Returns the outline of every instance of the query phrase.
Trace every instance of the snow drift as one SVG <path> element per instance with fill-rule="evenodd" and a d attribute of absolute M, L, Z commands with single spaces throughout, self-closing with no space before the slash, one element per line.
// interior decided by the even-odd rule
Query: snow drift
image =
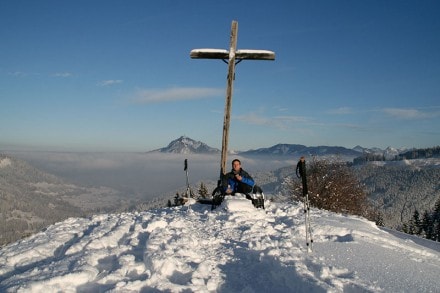
<path fill-rule="evenodd" d="M 418 238 L 417 243 L 407 235 L 386 232 L 363 218 L 341 215 L 315 209 L 311 210 L 314 239 L 314 251 L 308 254 L 305 244 L 304 216 L 302 206 L 297 204 L 268 203 L 265 210 L 257 210 L 245 199 L 234 198 L 225 200 L 222 206 L 213 211 L 206 205 L 194 204 L 187 206 L 154 210 L 137 213 L 109 214 L 96 215 L 89 219 L 81 218 L 72 218 L 49 227 L 44 231 L 23 240 L 4 247 L 0 251 L 0 292 L 159 292 L 381 292 L 434 292 L 440 288 L 440 244 Z"/>

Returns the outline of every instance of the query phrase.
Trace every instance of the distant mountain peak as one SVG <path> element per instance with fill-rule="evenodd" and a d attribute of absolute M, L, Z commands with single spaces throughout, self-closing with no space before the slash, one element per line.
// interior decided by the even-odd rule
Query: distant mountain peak
<path fill-rule="evenodd" d="M 172 153 L 181 154 L 211 154 L 221 152 L 217 149 L 209 146 L 201 141 L 197 141 L 188 137 L 184 135 L 172 141 L 171 141 L 167 147 L 161 148 L 152 152 Z"/>

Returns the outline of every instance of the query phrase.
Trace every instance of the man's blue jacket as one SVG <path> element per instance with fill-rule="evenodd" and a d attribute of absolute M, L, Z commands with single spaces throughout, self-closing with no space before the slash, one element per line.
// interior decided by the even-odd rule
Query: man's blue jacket
<path fill-rule="evenodd" d="M 224 175 L 222 179 L 222 186 L 225 193 L 228 188 L 232 189 L 232 194 L 239 193 L 248 193 L 252 192 L 252 189 L 254 185 L 255 184 L 253 179 L 247 172 L 242 169 L 239 170 L 241 171 L 237 172 L 233 170 L 230 172 Z M 242 178 L 241 182 L 235 178 L 236 174 L 240 175 Z"/>

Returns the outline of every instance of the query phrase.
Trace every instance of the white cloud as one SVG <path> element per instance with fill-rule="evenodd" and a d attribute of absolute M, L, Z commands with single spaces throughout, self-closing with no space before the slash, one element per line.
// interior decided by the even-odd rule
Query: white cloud
<path fill-rule="evenodd" d="M 381 111 L 386 114 L 395 118 L 407 120 L 409 120 L 426 119 L 440 116 L 440 112 L 430 112 L 422 111 L 417 109 L 413 109 L 391 108 L 386 108 Z"/>
<path fill-rule="evenodd" d="M 57 72 L 59 73 L 55 73 L 51 76 L 57 77 L 61 77 L 64 78 L 71 77 L 72 75 L 71 73 L 67 72 Z"/>
<path fill-rule="evenodd" d="M 242 115 L 240 115 L 233 117 L 236 119 L 245 122 L 249 124 L 258 125 L 273 125 L 273 119 L 268 118 L 263 116 L 263 115 L 253 112 Z"/>
<path fill-rule="evenodd" d="M 353 110 L 349 107 L 338 107 L 340 108 L 332 109 L 331 109 L 327 111 L 329 114 L 340 115 L 352 114 L 353 112 Z"/>
<path fill-rule="evenodd" d="M 256 125 L 262 125 L 281 129 L 285 129 L 292 125 L 296 123 L 306 123 L 311 122 L 307 118 L 299 116 L 280 116 L 268 117 L 263 114 L 261 110 L 258 112 L 252 112 L 241 115 L 234 116 L 233 118 L 244 122 L 249 124 Z"/>
<path fill-rule="evenodd" d="M 20 71 L 17 71 L 13 72 L 9 72 L 8 75 L 16 77 L 24 77 L 29 75 L 28 73 Z"/>
<path fill-rule="evenodd" d="M 289 111 L 289 108 L 285 107 L 278 106 L 274 106 L 273 109 L 280 112 L 285 112 Z"/>
<path fill-rule="evenodd" d="M 279 120 L 280 120 L 288 122 L 302 123 L 311 122 L 310 119 L 302 116 L 277 116 L 273 118 Z"/>
<path fill-rule="evenodd" d="M 124 81 L 120 80 L 104 80 L 99 82 L 98 81 L 98 86 L 109 86 L 122 83 Z"/>
<path fill-rule="evenodd" d="M 224 94 L 224 90 L 216 88 L 192 88 L 179 87 L 175 88 L 163 89 L 145 90 L 142 90 L 137 93 L 137 97 L 133 100 L 138 103 L 155 103 L 176 101 L 189 100 L 202 99 L 214 96 L 219 96 Z"/>

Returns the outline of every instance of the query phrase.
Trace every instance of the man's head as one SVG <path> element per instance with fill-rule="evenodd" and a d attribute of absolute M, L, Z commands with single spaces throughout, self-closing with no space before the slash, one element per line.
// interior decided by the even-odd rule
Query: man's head
<path fill-rule="evenodd" d="M 241 164 L 240 160 L 236 159 L 235 158 L 232 162 L 232 168 L 234 172 L 239 172 L 241 168 Z"/>
<path fill-rule="evenodd" d="M 303 163 L 305 161 L 305 157 L 303 156 L 302 155 L 300 159 Z"/>

